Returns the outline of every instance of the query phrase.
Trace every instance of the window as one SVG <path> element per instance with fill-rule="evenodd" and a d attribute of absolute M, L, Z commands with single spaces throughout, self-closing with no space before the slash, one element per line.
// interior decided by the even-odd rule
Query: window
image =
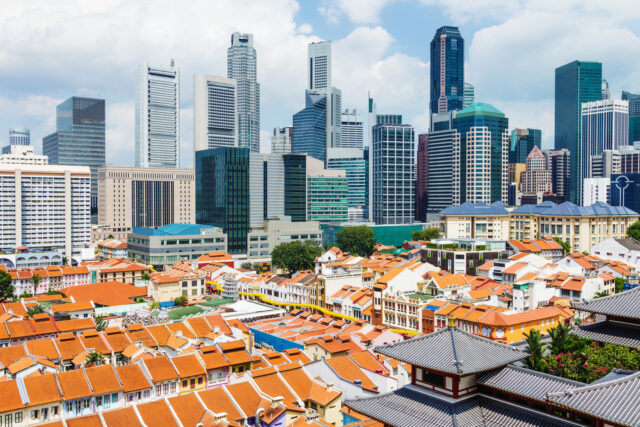
<path fill-rule="evenodd" d="M 106 409 L 110 408 L 110 395 L 105 395 L 103 398 L 103 402 L 104 406 Z"/>
<path fill-rule="evenodd" d="M 15 422 L 17 423 L 21 423 L 23 420 L 23 416 L 22 412 L 19 412 L 15 414 Z"/>
<path fill-rule="evenodd" d="M 195 378 L 191 378 L 190 381 L 190 389 L 194 389 L 195 387 Z"/>
<path fill-rule="evenodd" d="M 66 402 L 67 411 L 72 411 L 73 409 L 73 402 Z"/>
<path fill-rule="evenodd" d="M 32 410 L 31 413 L 31 419 L 34 420 L 38 419 L 40 414 L 39 415 L 39 410 Z"/>
<path fill-rule="evenodd" d="M 11 426 L 12 424 L 12 414 L 6 414 L 4 420 L 6 426 Z"/>
<path fill-rule="evenodd" d="M 112 403 L 114 403 L 114 404 L 118 402 L 118 395 L 117 393 L 113 393 L 111 397 L 112 397 Z"/>
<path fill-rule="evenodd" d="M 51 411 L 54 416 L 57 416 L 58 414 L 58 406 L 53 406 L 52 408 L 51 406 Z"/>
<path fill-rule="evenodd" d="M 150 397 L 151 393 L 151 390 L 149 389 L 145 390 L 144 389 L 143 396 L 146 398 Z"/>
<path fill-rule="evenodd" d="M 156 393 L 156 396 L 160 396 L 162 392 L 162 387 L 161 385 L 157 385 L 155 389 Z"/>
<path fill-rule="evenodd" d="M 172 382 L 170 387 L 171 391 L 171 393 L 174 393 L 176 390 L 176 383 L 174 382 Z"/>
<path fill-rule="evenodd" d="M 169 390 L 169 385 L 170 384 L 166 383 L 162 386 L 164 394 L 167 394 Z"/>
<path fill-rule="evenodd" d="M 182 387 L 185 388 L 188 386 L 188 379 L 187 381 L 186 379 L 182 381 Z"/>
<path fill-rule="evenodd" d="M 445 385 L 445 377 L 442 375 L 437 374 L 426 371 L 423 371 L 423 382 L 434 385 L 440 387 L 444 387 Z"/>
<path fill-rule="evenodd" d="M 97 396 L 96 399 L 96 406 L 102 406 L 102 396 Z"/>
<path fill-rule="evenodd" d="M 198 376 L 198 383 L 199 385 L 203 383 L 203 379 L 201 375 L 199 378 Z"/>

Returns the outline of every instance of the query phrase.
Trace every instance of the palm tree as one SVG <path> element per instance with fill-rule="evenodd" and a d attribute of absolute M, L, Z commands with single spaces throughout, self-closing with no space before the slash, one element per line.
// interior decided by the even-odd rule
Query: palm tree
<path fill-rule="evenodd" d="M 537 329 L 533 329 L 528 333 L 530 334 L 524 333 L 526 341 L 530 354 L 526 359 L 526 361 L 530 368 L 536 370 L 540 370 L 541 361 L 543 357 L 544 350 L 544 346 L 541 342 L 541 337 L 540 333 Z"/>
<path fill-rule="evenodd" d="M 84 364 L 87 365 L 93 364 L 97 366 L 99 366 L 104 363 L 105 363 L 105 358 L 102 353 L 91 351 L 87 356 L 85 359 Z"/>
<path fill-rule="evenodd" d="M 41 305 L 38 304 L 36 305 L 28 308 L 27 312 L 26 313 L 25 318 L 30 318 L 37 314 L 44 313 L 45 313 L 45 308 Z"/>
<path fill-rule="evenodd" d="M 43 279 L 42 278 L 39 274 L 35 273 L 37 274 L 33 274 L 32 278 L 30 280 L 33 286 L 33 290 L 32 294 L 35 296 L 36 294 L 37 286 L 41 283 Z"/>
<path fill-rule="evenodd" d="M 149 281 L 148 280 L 150 279 L 150 275 L 146 272 L 143 272 L 141 275 L 141 280 Z"/>
<path fill-rule="evenodd" d="M 567 348 L 569 343 L 569 333 L 571 328 L 567 326 L 560 322 L 557 327 L 550 329 L 550 337 L 551 341 L 549 345 L 551 352 L 555 355 L 562 353 L 567 352 Z"/>
<path fill-rule="evenodd" d="M 94 315 L 94 319 L 96 330 L 99 332 L 103 331 L 106 329 L 108 325 L 108 321 L 104 319 L 104 315 Z"/>

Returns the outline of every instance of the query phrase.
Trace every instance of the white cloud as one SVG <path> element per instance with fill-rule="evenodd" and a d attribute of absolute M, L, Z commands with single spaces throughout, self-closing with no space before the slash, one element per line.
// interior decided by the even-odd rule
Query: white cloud
<path fill-rule="evenodd" d="M 106 127 L 105 131 L 106 147 L 106 161 L 108 164 L 123 165 L 134 165 L 135 159 L 134 106 L 133 101 L 106 105 L 105 117 Z"/>
<path fill-rule="evenodd" d="M 339 23 L 341 16 L 345 15 L 353 24 L 374 24 L 379 22 L 379 16 L 382 9 L 394 0 L 334 0 L 329 2 L 324 6 L 319 9 L 320 13 L 324 15 L 329 23 Z"/>
<path fill-rule="evenodd" d="M 22 126 L 30 129 L 31 143 L 35 146 L 37 150 L 41 150 L 41 139 L 55 130 L 55 107 L 63 100 L 41 95 L 28 95 L 9 98 L 0 97 L 0 117 L 8 124 L 5 128 L 7 133 L 0 133 L 0 146 L 8 145 L 8 128 Z"/>

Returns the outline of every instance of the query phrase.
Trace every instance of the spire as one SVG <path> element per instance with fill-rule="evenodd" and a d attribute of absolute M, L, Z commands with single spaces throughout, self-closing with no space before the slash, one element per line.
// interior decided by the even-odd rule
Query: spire
<path fill-rule="evenodd" d="M 527 159 L 532 158 L 544 158 L 544 155 L 538 146 L 534 145 L 534 146 L 530 153 L 528 154 Z"/>

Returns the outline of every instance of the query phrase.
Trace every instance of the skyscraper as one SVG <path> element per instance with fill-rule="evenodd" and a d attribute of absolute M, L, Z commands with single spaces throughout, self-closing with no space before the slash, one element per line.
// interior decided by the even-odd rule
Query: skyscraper
<path fill-rule="evenodd" d="M 308 44 L 308 55 L 309 59 L 308 66 L 308 90 L 327 91 L 332 87 L 332 56 L 331 41 L 321 41 Z"/>
<path fill-rule="evenodd" d="M 194 74 L 194 146 L 196 151 L 210 149 L 218 147 L 238 147 L 237 86 L 236 80 L 222 77 L 200 74 Z"/>
<path fill-rule="evenodd" d="M 341 128 L 341 134 L 340 147 L 345 148 L 363 149 L 363 122 L 355 109 L 350 112 L 346 110 L 342 113 Z"/>
<path fill-rule="evenodd" d="M 97 210 L 97 198 L 98 194 L 97 181 L 97 169 L 105 164 L 105 101 L 100 99 L 77 97 L 71 97 L 56 107 L 56 132 L 43 138 L 43 154 L 48 156 L 51 165 L 89 166 L 91 171 L 91 207 L 93 211 Z"/>
<path fill-rule="evenodd" d="M 622 100 L 629 100 L 629 144 L 632 144 L 636 141 L 640 141 L 640 95 L 631 93 L 623 90 L 622 95 Z"/>
<path fill-rule="evenodd" d="M 377 125 L 373 127 L 372 154 L 373 172 L 371 176 L 373 183 L 373 221 L 377 224 L 409 224 L 414 222 L 415 214 L 415 187 L 414 174 L 415 132 L 413 126 L 406 124 L 402 124 L 402 115 L 377 115 Z"/>
<path fill-rule="evenodd" d="M 532 151 L 534 146 L 540 148 L 541 148 L 541 130 L 528 128 L 529 129 L 514 129 L 511 133 L 509 152 L 509 163 L 526 163 L 528 155 Z"/>
<path fill-rule="evenodd" d="M 428 134 L 420 134 L 418 137 L 417 162 L 417 171 L 415 203 L 415 219 L 419 222 L 425 222 L 426 220 L 428 197 L 428 173 L 429 169 L 428 160 Z"/>
<path fill-rule="evenodd" d="M 180 113 L 179 109 L 180 95 L 179 70 L 171 59 L 170 67 L 153 67 L 148 64 L 139 66 L 139 73 L 136 86 L 135 113 L 135 164 L 139 167 L 160 167 L 175 168 L 179 167 L 180 141 Z"/>
<path fill-rule="evenodd" d="M 345 170 L 335 169 L 325 169 L 322 161 L 312 158 L 308 158 L 307 163 L 307 220 L 312 221 L 318 221 L 324 223 L 339 223 L 347 221 L 348 217 L 348 182 Z"/>
<path fill-rule="evenodd" d="M 475 203 L 479 202 L 490 203 L 497 201 L 508 202 L 508 155 L 509 141 L 508 120 L 503 113 L 491 105 L 483 103 L 474 103 L 456 114 L 453 124 L 456 134 L 454 141 L 452 158 L 453 166 L 453 204 L 459 204 L 465 202 Z"/>
<path fill-rule="evenodd" d="M 456 116 L 456 111 L 451 111 L 446 113 L 433 114 L 431 122 L 432 124 L 431 129 L 428 135 L 428 172 L 427 195 L 427 211 L 430 213 L 437 213 L 453 204 L 453 164 L 452 160 L 453 156 L 453 146 L 457 133 L 453 126 L 453 121 Z"/>
<path fill-rule="evenodd" d="M 606 79 L 602 79 L 601 92 L 601 99 L 604 100 L 610 99 L 610 93 L 609 84 L 607 80 Z"/>
<path fill-rule="evenodd" d="M 278 154 L 291 153 L 292 151 L 293 127 L 284 127 L 282 128 L 274 128 L 273 134 L 271 140 L 271 153 Z"/>
<path fill-rule="evenodd" d="M 6 154 L 11 153 L 11 147 L 19 145 L 20 146 L 30 146 L 30 130 L 26 128 L 11 128 L 9 131 L 9 145 L 2 148 L 2 154 Z"/>
<path fill-rule="evenodd" d="M 582 154 L 581 149 L 581 107 L 583 102 L 602 100 L 602 64 L 598 62 L 588 62 L 574 61 L 563 66 L 556 68 L 555 73 L 555 149 L 567 148 L 570 152 L 570 166 L 569 171 L 570 175 L 568 200 L 577 204 L 581 203 L 582 185 L 580 177 L 582 176 L 581 165 Z"/>
<path fill-rule="evenodd" d="M 567 149 L 559 149 L 555 150 L 542 150 L 546 160 L 546 169 L 551 171 L 552 190 L 555 194 L 558 202 L 568 201 L 569 197 L 570 179 L 570 164 L 571 152 Z"/>
<path fill-rule="evenodd" d="M 324 162 L 326 158 L 327 144 L 327 95 L 322 93 L 307 90 L 305 94 L 305 108 L 297 113 L 293 117 L 293 126 L 294 130 L 293 139 L 293 152 L 303 154 L 305 153 Z"/>
<path fill-rule="evenodd" d="M 228 69 L 228 78 L 236 79 L 237 85 L 238 144 L 242 148 L 250 148 L 251 152 L 260 152 L 260 85 L 257 81 L 256 51 L 253 46 L 253 34 L 247 34 L 235 32 L 231 37 L 231 45 L 228 49 L 227 59 Z"/>
<path fill-rule="evenodd" d="M 628 146 L 628 128 L 629 124 L 628 101 L 624 100 L 605 99 L 597 101 L 582 103 L 581 120 L 582 125 L 581 134 L 581 174 L 580 179 L 590 178 L 594 176 L 591 167 L 591 156 L 600 155 L 606 150 L 617 150 L 620 146 Z"/>
<path fill-rule="evenodd" d="M 443 26 L 437 30 L 431 42 L 430 51 L 431 74 L 430 79 L 430 110 L 432 114 L 462 109 L 464 104 L 464 41 L 457 27 Z"/>
<path fill-rule="evenodd" d="M 368 216 L 368 163 L 365 158 L 363 150 L 352 148 L 344 148 L 332 148 L 328 151 L 327 158 L 327 169 L 337 169 L 345 171 L 348 185 L 348 196 L 349 218 L 364 218 Z"/>
<path fill-rule="evenodd" d="M 544 193 L 552 191 L 551 173 L 546 167 L 546 160 L 544 155 L 537 145 L 534 146 L 526 160 L 526 169 L 521 176 L 521 187 L 520 189 L 522 193 Z"/>
<path fill-rule="evenodd" d="M 473 85 L 469 83 L 465 82 L 464 85 L 464 93 L 463 108 L 465 108 L 475 102 L 475 89 Z"/>

